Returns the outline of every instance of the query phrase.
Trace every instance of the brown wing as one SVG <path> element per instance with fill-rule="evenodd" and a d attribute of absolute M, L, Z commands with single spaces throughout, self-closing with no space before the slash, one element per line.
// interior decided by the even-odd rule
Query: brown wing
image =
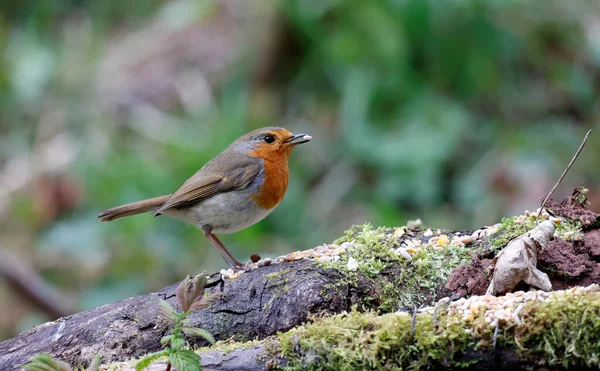
<path fill-rule="evenodd" d="M 236 189 L 243 189 L 253 180 L 258 176 L 263 169 L 263 162 L 258 158 L 252 157 L 230 152 L 223 152 L 188 179 L 176 192 L 172 194 L 162 206 L 155 211 L 154 215 L 160 215 L 163 210 L 180 207 L 195 203 L 218 193 L 230 191 Z"/>

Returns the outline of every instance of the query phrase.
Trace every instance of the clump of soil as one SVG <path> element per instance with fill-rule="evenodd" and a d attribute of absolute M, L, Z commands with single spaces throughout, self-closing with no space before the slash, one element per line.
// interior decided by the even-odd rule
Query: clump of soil
<path fill-rule="evenodd" d="M 587 208 L 588 205 L 586 196 L 587 190 L 582 186 L 581 186 L 574 189 L 572 195 L 558 204 L 552 200 L 549 200 L 546 207 L 555 215 L 574 220 L 577 220 L 581 222 L 583 230 L 600 227 L 600 215 L 592 211 Z"/>
<path fill-rule="evenodd" d="M 596 229 L 594 230 L 590 230 L 586 232 L 585 231 L 584 240 L 585 245 L 588 249 L 589 254 L 597 261 L 600 261 L 600 230 Z"/>
<path fill-rule="evenodd" d="M 600 283 L 600 230 L 592 230 L 585 232 L 583 240 L 574 242 L 562 240 L 558 238 L 550 242 L 544 250 L 538 254 L 538 262 L 540 269 L 546 272 L 550 277 L 552 283 L 553 289 L 557 290 L 577 286 L 585 286 L 595 283 Z"/>
<path fill-rule="evenodd" d="M 577 187 L 572 195 L 559 204 L 553 201 L 548 204 L 552 214 L 581 222 L 584 238 L 579 241 L 566 241 L 557 237 L 550 241 L 542 251 L 538 251 L 538 268 L 549 275 L 554 290 L 569 288 L 575 286 L 585 286 L 594 283 L 600 284 L 600 220 L 600 215 L 588 209 L 583 187 Z M 453 270 L 446 284 L 446 288 L 461 296 L 472 295 L 484 295 L 490 282 L 494 257 L 490 255 L 490 250 L 484 246 L 480 252 L 473 254 L 473 258 L 467 265 L 463 265 Z M 514 290 L 527 289 L 527 285 L 520 284 Z"/>
<path fill-rule="evenodd" d="M 491 279 L 493 263 L 493 256 L 490 256 L 490 251 L 487 251 L 486 254 L 472 254 L 472 260 L 466 265 L 462 265 L 454 269 L 448 279 L 445 287 L 461 297 L 469 295 L 484 295 Z"/>

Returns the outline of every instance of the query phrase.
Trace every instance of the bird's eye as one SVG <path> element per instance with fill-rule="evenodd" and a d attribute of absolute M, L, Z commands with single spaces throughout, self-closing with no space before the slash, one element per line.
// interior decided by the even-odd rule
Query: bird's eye
<path fill-rule="evenodd" d="M 274 136 L 268 135 L 263 138 L 263 139 L 265 142 L 270 144 L 274 142 L 275 140 Z"/>

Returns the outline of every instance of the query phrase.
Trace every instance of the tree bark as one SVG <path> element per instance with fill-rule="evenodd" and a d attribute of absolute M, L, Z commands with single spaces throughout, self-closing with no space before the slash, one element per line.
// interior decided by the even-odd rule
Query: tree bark
<path fill-rule="evenodd" d="M 190 317 L 190 325 L 204 328 L 214 335 L 216 339 L 234 338 L 240 341 L 266 337 L 280 331 L 284 331 L 304 322 L 311 313 L 337 313 L 349 309 L 348 284 L 343 284 L 344 274 L 332 269 L 327 269 L 307 260 L 274 264 L 244 274 L 233 280 L 227 279 L 207 291 L 214 292 L 222 291 L 225 295 L 209 308 L 194 312 Z M 47 353 L 72 365 L 87 364 L 95 354 L 102 353 L 104 363 L 138 357 L 161 348 L 160 339 L 168 330 L 158 318 L 158 301 L 164 298 L 174 306 L 176 283 L 155 293 L 134 297 L 79 313 L 37 326 L 13 338 L 0 343 L 0 370 L 14 370 L 38 353 Z M 206 345 L 203 339 L 190 339 L 193 344 Z M 219 275 L 213 275 L 213 283 Z"/>

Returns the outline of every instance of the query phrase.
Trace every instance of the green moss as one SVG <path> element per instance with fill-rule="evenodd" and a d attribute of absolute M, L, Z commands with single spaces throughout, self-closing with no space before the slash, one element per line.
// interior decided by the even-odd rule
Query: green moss
<path fill-rule="evenodd" d="M 287 360 L 288 370 L 383 370 L 396 367 L 405 367 L 422 368 L 432 360 L 452 360 L 452 355 L 468 344 L 466 332 L 462 329 L 448 328 L 440 335 L 433 331 L 432 317 L 428 315 L 419 315 L 415 327 L 415 338 L 411 333 L 411 316 L 391 314 L 379 316 L 372 312 L 365 313 L 353 312 L 320 319 L 311 324 L 280 335 L 281 353 Z M 442 334 L 453 334 L 447 337 Z"/>
<path fill-rule="evenodd" d="M 374 228 L 369 224 L 354 226 L 346 232 L 344 236 L 333 243 L 340 244 L 351 241 L 352 247 L 335 262 L 318 262 L 325 267 L 335 269 L 346 274 L 346 282 L 357 287 L 360 273 L 362 279 L 371 280 L 374 287 L 382 287 L 375 297 L 366 293 L 360 297 L 363 308 L 375 308 L 381 313 L 388 313 L 402 308 L 418 306 L 423 302 L 423 297 L 428 298 L 433 302 L 436 298 L 436 292 L 446 281 L 453 269 L 461 264 L 466 263 L 470 258 L 468 253 L 473 250 L 468 247 L 449 244 L 445 247 L 435 248 L 422 246 L 412 257 L 412 262 L 394 253 L 393 249 L 398 247 L 400 243 L 394 235 L 394 229 L 382 227 Z M 351 256 L 359 263 L 357 272 L 348 271 L 347 264 Z M 325 287 L 324 291 L 331 289 L 336 287 Z"/>
<path fill-rule="evenodd" d="M 574 193 L 574 198 L 576 202 L 585 207 L 588 204 L 587 199 L 587 195 L 589 191 L 590 190 L 586 188 L 581 186 L 579 188 L 579 192 Z"/>
<path fill-rule="evenodd" d="M 494 253 L 498 253 L 501 249 L 507 245 L 509 241 L 519 236 L 533 228 L 535 225 L 535 219 L 528 217 L 524 223 L 516 223 L 517 217 L 512 217 L 510 218 L 503 218 L 497 232 L 490 236 L 489 240 L 489 244 L 494 252 Z"/>
<path fill-rule="evenodd" d="M 556 229 L 555 234 L 559 237 L 563 239 L 568 241 L 575 240 L 580 240 L 582 237 L 583 239 L 582 224 L 580 221 L 576 220 L 567 219 L 560 222 L 562 223 L 555 224 Z"/>
<path fill-rule="evenodd" d="M 524 218 L 516 216 L 509 218 L 503 218 L 497 232 L 489 237 L 489 244 L 494 252 L 497 253 L 513 239 L 527 232 L 532 229 L 537 225 L 535 215 L 529 215 Z M 582 234 L 581 229 L 581 221 L 566 219 L 560 222 L 555 224 L 556 231 L 555 232 L 556 236 L 566 240 L 571 240 L 581 238 Z M 518 220 L 522 222 L 517 222 Z"/>
<path fill-rule="evenodd" d="M 570 367 L 584 365 L 591 367 L 600 367 L 600 291 L 585 295 L 561 295 L 556 301 L 547 301 L 534 305 L 527 306 L 520 315 L 524 323 L 515 329 L 515 337 L 520 345 L 525 349 L 524 353 L 531 358 L 542 357 L 547 365 L 554 366 Z"/>
<path fill-rule="evenodd" d="M 291 270 L 290 268 L 283 268 L 278 271 L 265 275 L 266 278 L 271 279 L 279 279 L 282 277 L 283 277 L 288 274 Z"/>
<path fill-rule="evenodd" d="M 479 317 L 467 323 L 458 314 L 446 315 L 444 310 L 438 311 L 438 327 L 434 326 L 432 315 L 424 313 L 417 315 L 414 337 L 411 332 L 411 315 L 386 314 L 379 316 L 373 312 L 361 313 L 354 310 L 349 313 L 320 318 L 311 323 L 279 335 L 280 346 L 270 348 L 273 357 L 284 356 L 287 363 L 286 370 L 354 370 L 425 369 L 434 364 L 459 367 L 478 363 L 477 359 L 465 362 L 461 359 L 467 349 L 482 351 L 490 350 L 493 340 L 494 328 L 485 322 L 482 311 Z M 555 300 L 542 302 L 528 302 L 520 313 L 522 324 L 501 324 L 497 342 L 499 348 L 516 349 L 520 357 L 540 365 L 570 367 L 583 366 L 600 367 L 600 292 L 594 292 L 583 295 L 566 295 L 558 293 Z"/>
<path fill-rule="evenodd" d="M 275 280 L 279 286 L 270 300 L 263 305 L 263 309 L 267 310 L 270 308 L 274 301 L 276 299 L 287 293 L 290 289 L 289 282 L 289 277 L 286 275 L 292 270 L 288 268 L 285 268 L 278 271 L 265 275 L 269 280 Z"/>
<path fill-rule="evenodd" d="M 328 301 L 332 299 L 330 295 L 335 294 L 341 297 L 345 297 L 345 289 L 351 285 L 356 286 L 356 280 L 352 281 L 347 278 L 343 279 L 340 279 L 331 283 L 324 285 L 320 293 L 323 298 Z M 354 280 L 356 278 L 356 274 L 350 274 Z"/>
<path fill-rule="evenodd" d="M 207 352 L 218 351 L 224 354 L 226 354 L 234 350 L 251 348 L 258 345 L 262 344 L 268 340 L 259 341 L 257 340 L 242 342 L 231 340 L 224 340 L 216 342 L 213 346 L 208 347 L 197 347 L 193 350 L 197 353 L 201 355 Z"/>

